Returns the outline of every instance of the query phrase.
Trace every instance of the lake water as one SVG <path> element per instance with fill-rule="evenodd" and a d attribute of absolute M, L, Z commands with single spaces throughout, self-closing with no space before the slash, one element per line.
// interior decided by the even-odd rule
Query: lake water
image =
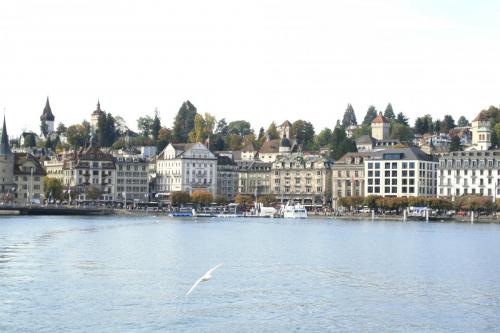
<path fill-rule="evenodd" d="M 200 220 L 178 220 L 151 216 L 138 218 L 122 217 L 78 218 L 72 217 L 0 217 L 0 332 L 343 332 L 500 332 L 500 225 L 407 222 L 354 222 L 313 219 L 297 221 L 278 219 Z M 201 284 L 186 298 L 185 293 L 199 277 L 218 263 L 223 263 L 210 280 Z"/>

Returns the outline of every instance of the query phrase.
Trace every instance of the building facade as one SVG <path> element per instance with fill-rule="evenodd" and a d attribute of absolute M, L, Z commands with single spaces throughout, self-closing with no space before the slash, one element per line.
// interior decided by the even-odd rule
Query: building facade
<path fill-rule="evenodd" d="M 64 184 L 69 191 L 71 191 L 70 195 L 72 200 L 91 200 L 112 201 L 116 200 L 116 166 L 112 155 L 101 151 L 92 140 L 90 146 L 75 153 L 68 154 L 64 162 L 63 168 L 64 176 Z"/>
<path fill-rule="evenodd" d="M 136 156 L 117 156 L 113 158 L 116 168 L 116 200 L 121 201 L 145 202 L 149 201 L 149 163 L 143 158 Z"/>
<path fill-rule="evenodd" d="M 44 195 L 44 184 L 43 179 L 46 175 L 46 172 L 38 160 L 32 154 L 18 153 L 14 153 L 14 179 L 16 186 L 16 191 L 14 197 L 14 202 L 17 204 L 31 204 L 33 203 L 38 204 L 43 203 Z"/>
<path fill-rule="evenodd" d="M 261 162 L 263 161 L 254 160 L 256 161 L 237 161 L 238 173 L 238 194 L 253 195 L 257 192 L 257 195 L 263 195 L 271 193 L 270 185 L 271 163 Z"/>
<path fill-rule="evenodd" d="M 226 197 L 229 201 L 234 201 L 236 195 L 238 191 L 238 167 L 236 163 L 230 158 L 226 156 L 217 156 L 217 196 L 222 196 Z"/>
<path fill-rule="evenodd" d="M 305 156 L 302 154 L 284 154 L 279 156 L 271 165 L 271 193 L 275 195 L 277 199 L 283 202 L 292 201 L 299 202 L 307 207 L 320 207 L 328 204 L 331 199 L 331 167 L 332 163 L 327 159 L 317 156 Z"/>
<path fill-rule="evenodd" d="M 437 160 L 433 157 L 425 153 L 420 149 L 412 147 L 412 148 L 397 148 L 375 152 L 368 158 L 364 160 L 365 172 L 365 195 L 373 195 L 387 197 L 431 196 L 436 196 L 437 188 Z"/>
<path fill-rule="evenodd" d="M 217 190 L 217 159 L 214 154 L 207 149 L 207 147 L 200 143 L 191 143 L 187 144 L 170 144 L 157 156 L 156 163 L 156 189 L 157 193 L 168 197 L 173 192 L 181 191 L 191 193 L 195 191 L 206 191 L 211 192 L 215 197 Z"/>
<path fill-rule="evenodd" d="M 487 151 L 483 150 L 477 151 L 463 151 L 453 152 L 443 156 L 439 161 L 438 174 L 438 197 L 454 197 L 466 195 L 477 195 L 488 196 L 495 200 L 500 197 L 500 150 Z"/>
<path fill-rule="evenodd" d="M 343 156 L 332 165 L 332 209 L 339 209 L 339 199 L 345 197 L 350 197 L 365 196 L 365 168 L 364 161 L 371 156 L 371 152 L 350 152 Z"/>

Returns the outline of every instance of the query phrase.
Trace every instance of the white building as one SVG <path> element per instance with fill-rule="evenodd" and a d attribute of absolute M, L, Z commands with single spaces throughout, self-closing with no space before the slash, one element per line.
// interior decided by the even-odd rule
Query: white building
<path fill-rule="evenodd" d="M 211 192 L 215 197 L 217 182 L 217 159 L 214 154 L 207 149 L 202 143 L 170 144 L 157 156 L 156 163 L 156 190 L 159 195 L 168 196 L 173 192 L 181 191 L 185 192 L 204 191 Z"/>
<path fill-rule="evenodd" d="M 420 149 L 412 147 L 408 148 L 388 149 L 376 152 L 364 161 L 365 170 L 364 174 L 365 178 L 365 194 L 387 197 L 430 196 L 436 196 L 437 180 L 437 160 L 431 156 L 426 154 Z"/>
<path fill-rule="evenodd" d="M 488 196 L 495 200 L 500 197 L 500 150 L 488 151 L 483 150 L 481 151 L 462 151 L 450 153 L 439 159 L 438 184 L 438 196 L 443 197 L 453 197 L 465 195 L 479 195 Z"/>

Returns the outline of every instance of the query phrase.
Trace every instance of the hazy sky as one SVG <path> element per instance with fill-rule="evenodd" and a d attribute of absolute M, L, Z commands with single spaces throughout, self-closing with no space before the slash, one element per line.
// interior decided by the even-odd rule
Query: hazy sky
<path fill-rule="evenodd" d="M 448 112 L 457 119 L 461 114 L 471 119 L 483 108 L 500 103 L 500 1 L 430 1 L 355 1 L 277 1 L 273 0 L 259 1 L 171 1 L 149 0 L 126 1 L 80 0 L 2 0 L 0 4 L 0 109 L 5 107 L 10 134 L 19 134 L 24 128 L 39 131 L 39 118 L 48 94 L 57 123 L 73 124 L 89 118 L 99 97 L 104 110 L 124 117 L 130 127 L 136 129 L 136 119 L 141 115 L 152 115 L 157 106 L 164 124 L 170 125 L 182 102 L 189 99 L 201 113 L 208 112 L 226 120 L 248 119 L 256 129 L 275 121 L 304 119 L 313 122 L 317 132 L 326 126 L 332 127 L 342 115 L 348 102 L 352 104 L 360 122 L 370 103 L 383 110 L 390 101 L 396 112 L 402 111 L 413 119 L 426 113 L 441 117 Z"/>

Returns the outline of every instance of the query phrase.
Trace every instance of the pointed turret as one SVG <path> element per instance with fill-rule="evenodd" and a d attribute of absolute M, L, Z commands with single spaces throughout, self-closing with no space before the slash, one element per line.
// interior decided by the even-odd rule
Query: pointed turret
<path fill-rule="evenodd" d="M 54 121 L 55 119 L 55 118 L 51 110 L 50 104 L 49 102 L 49 98 L 47 97 L 45 106 L 42 114 L 40 118 L 41 121 Z"/>
<path fill-rule="evenodd" d="M 12 154 L 10 147 L 6 126 L 5 116 L 4 114 L 4 118 L 1 136 L 0 147 L 0 156 L 7 156 Z"/>

